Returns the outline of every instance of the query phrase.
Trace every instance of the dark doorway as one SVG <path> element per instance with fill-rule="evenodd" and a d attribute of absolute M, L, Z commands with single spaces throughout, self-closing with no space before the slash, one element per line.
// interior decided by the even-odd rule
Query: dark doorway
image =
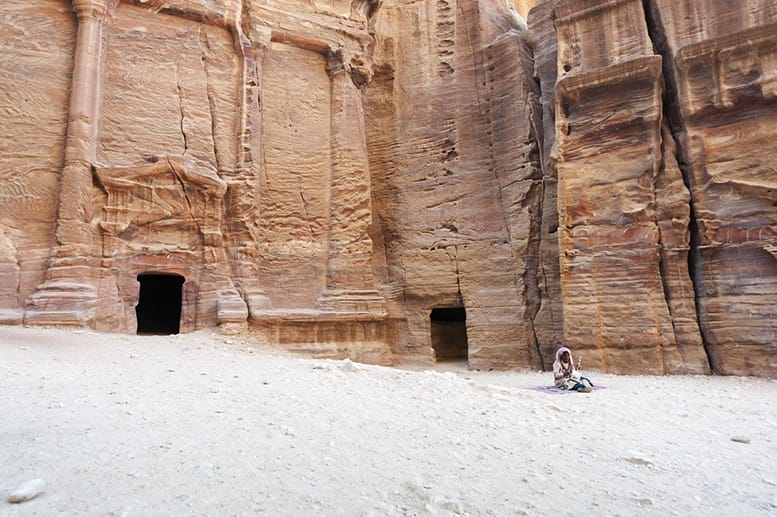
<path fill-rule="evenodd" d="M 137 334 L 149 334 L 166 335 L 179 333 L 182 302 L 182 286 L 185 278 L 177 275 L 155 274 L 141 274 L 136 278 L 140 284 L 139 301 L 136 310 L 137 322 Z"/>
<path fill-rule="evenodd" d="M 433 309 L 430 316 L 432 346 L 435 352 L 436 361 L 459 361 L 468 359 L 468 346 L 466 328 L 466 312 L 464 307 L 442 307 Z"/>

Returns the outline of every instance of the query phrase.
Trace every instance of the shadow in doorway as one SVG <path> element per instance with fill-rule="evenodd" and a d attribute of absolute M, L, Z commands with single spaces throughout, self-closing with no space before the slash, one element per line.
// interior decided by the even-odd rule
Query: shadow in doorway
<path fill-rule="evenodd" d="M 136 278 L 140 284 L 139 301 L 136 307 L 137 325 L 137 334 L 164 335 L 175 334 L 179 333 L 182 304 L 182 287 L 185 279 L 179 275 L 161 274 L 141 274 Z"/>
<path fill-rule="evenodd" d="M 432 348 L 435 352 L 435 358 L 437 362 L 455 362 L 468 361 L 468 345 L 466 329 L 466 311 L 464 307 L 439 307 L 432 310 L 430 316 Z"/>

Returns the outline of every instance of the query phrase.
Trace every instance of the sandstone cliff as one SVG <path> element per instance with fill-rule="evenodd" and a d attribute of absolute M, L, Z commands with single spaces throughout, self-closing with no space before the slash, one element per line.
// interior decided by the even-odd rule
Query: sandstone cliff
<path fill-rule="evenodd" d="M 692 198 L 692 277 L 695 285 L 699 322 L 712 367 L 719 373 L 774 375 L 777 363 L 777 171 L 775 164 L 777 113 L 777 5 L 771 0 L 758 0 L 744 4 L 707 0 L 690 3 L 653 0 L 647 14 L 657 49 L 664 57 L 664 70 L 668 93 L 665 110 L 678 144 L 678 154 Z"/>
<path fill-rule="evenodd" d="M 774 116 L 773 71 L 775 7 L 771 1 L 744 5 L 714 1 L 675 2 L 595 1 L 548 2 L 532 11 L 529 25 L 545 39 L 554 33 L 558 52 L 557 66 L 538 69 L 542 85 L 555 83 L 554 167 L 559 177 L 560 256 L 565 338 L 574 346 L 598 350 L 590 359 L 610 370 L 621 370 L 640 363 L 643 370 L 661 372 L 705 372 L 708 364 L 719 373 L 773 375 L 776 363 L 777 309 L 774 285 L 777 273 L 773 252 L 775 221 L 774 170 L 769 152 Z"/>
<path fill-rule="evenodd" d="M 383 363 L 466 359 L 472 368 L 549 368 L 556 347 L 567 343 L 583 356 L 585 365 L 613 372 L 775 374 L 777 365 L 777 212 L 773 142 L 776 112 L 775 63 L 777 8 L 767 0 L 742 5 L 718 0 L 587 0 L 511 2 L 523 12 L 536 4 L 524 21 L 506 0 L 44 0 L 34 3 L 10 0 L 0 12 L 0 40 L 8 50 L 0 58 L 0 132 L 0 323 L 89 326 L 104 331 L 139 332 L 167 324 L 181 333 L 214 325 L 302 353 Z M 144 309 L 152 298 L 179 309 L 169 321 Z"/>
<path fill-rule="evenodd" d="M 531 57 L 517 22 L 502 2 L 457 2 L 453 0 L 432 3 L 400 2 L 382 7 L 376 22 L 376 78 L 368 89 L 368 140 L 379 144 L 372 148 L 371 163 L 379 235 L 385 251 L 385 274 L 390 313 L 399 317 L 400 346 L 394 351 L 399 358 L 431 357 L 430 315 L 436 307 L 465 307 L 469 362 L 472 367 L 540 367 L 532 319 L 536 308 L 537 231 L 542 194 L 541 175 L 532 114 L 538 110 L 538 90 L 532 78 Z"/>

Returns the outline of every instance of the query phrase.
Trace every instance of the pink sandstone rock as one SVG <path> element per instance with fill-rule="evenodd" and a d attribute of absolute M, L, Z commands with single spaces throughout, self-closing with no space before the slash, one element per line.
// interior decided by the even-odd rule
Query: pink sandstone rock
<path fill-rule="evenodd" d="M 573 349 L 585 353 L 587 365 L 623 373 L 638 365 L 640 370 L 655 373 L 703 373 L 709 370 L 693 312 L 686 311 L 693 290 L 687 270 L 688 195 L 677 170 L 670 133 L 662 131 L 663 100 L 661 56 L 655 55 L 640 0 L 612 2 L 593 0 L 582 2 L 558 2 L 552 11 L 558 39 L 556 98 L 556 130 L 553 157 L 559 178 L 559 239 L 565 340 Z M 603 38 L 593 29 L 604 24 L 609 29 Z"/>
<path fill-rule="evenodd" d="M 691 262 L 695 279 L 699 321 L 712 368 L 719 373 L 774 376 L 777 366 L 777 258 L 774 251 L 777 240 L 777 177 L 775 165 L 777 114 L 777 6 L 770 0 L 758 0 L 744 4 L 712 0 L 702 0 L 690 3 L 655 0 L 650 2 L 650 15 L 655 25 L 656 38 L 665 57 L 668 89 L 672 96 L 668 112 L 692 198 L 695 232 Z"/>
<path fill-rule="evenodd" d="M 0 13 L 1 66 L 0 95 L 0 323 L 84 326 L 111 332 L 184 332 L 215 326 L 300 353 L 384 364 L 466 360 L 471 368 L 549 369 L 556 348 L 568 343 L 588 366 L 614 372 L 775 374 L 777 337 L 777 211 L 772 146 L 775 108 L 774 29 L 777 11 L 767 0 L 749 6 L 712 0 L 680 2 L 623 0 L 513 1 L 528 23 L 502 0 L 42 0 L 36 3 L 8 0 Z"/>

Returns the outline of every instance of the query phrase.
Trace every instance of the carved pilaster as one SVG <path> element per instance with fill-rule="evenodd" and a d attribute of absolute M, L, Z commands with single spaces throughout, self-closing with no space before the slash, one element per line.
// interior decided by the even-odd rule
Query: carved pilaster
<path fill-rule="evenodd" d="M 344 58 L 343 52 L 339 51 L 330 55 L 327 70 L 331 80 L 331 141 L 332 155 L 330 193 L 329 242 L 326 291 L 319 297 L 318 307 L 327 310 L 359 312 L 383 312 L 385 302 L 375 289 L 371 265 L 372 243 L 367 231 L 371 221 L 371 193 L 363 109 L 357 85 L 363 76 L 353 81 L 352 69 Z"/>
<path fill-rule="evenodd" d="M 238 107 L 240 114 L 236 137 L 239 145 L 234 176 L 226 178 L 230 186 L 229 193 L 226 199 L 230 216 L 229 226 L 226 230 L 229 258 L 233 267 L 234 280 L 248 306 L 248 312 L 254 312 L 269 308 L 270 302 L 259 284 L 257 267 L 259 235 L 257 210 L 261 190 L 260 183 L 263 176 L 262 141 L 262 101 L 261 97 L 264 60 L 270 45 L 271 31 L 265 27 L 252 23 L 249 16 L 248 23 L 243 24 L 242 11 L 236 10 L 234 14 L 234 24 L 232 28 L 235 48 L 241 62 L 241 87 Z"/>
<path fill-rule="evenodd" d="M 46 281 L 30 299 L 24 321 L 40 324 L 64 324 L 91 325 L 94 318 L 94 309 L 97 298 L 97 276 L 91 227 L 92 165 L 96 157 L 102 84 L 103 44 L 106 21 L 117 4 L 118 0 L 72 0 L 78 20 L 78 25 L 70 99 L 64 165 L 61 175 L 55 244 L 47 272 Z"/>

